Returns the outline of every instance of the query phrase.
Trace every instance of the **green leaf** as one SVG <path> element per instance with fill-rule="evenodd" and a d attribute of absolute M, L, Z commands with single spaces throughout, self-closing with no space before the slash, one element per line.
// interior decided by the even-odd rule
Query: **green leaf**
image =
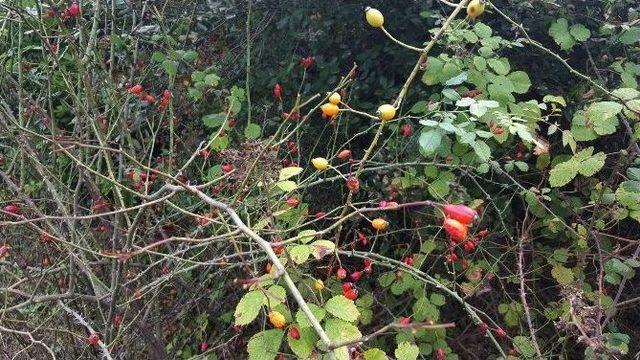
<path fill-rule="evenodd" d="M 474 150 L 476 154 L 480 159 L 480 160 L 484 162 L 488 161 L 491 157 L 491 149 L 484 141 L 480 140 L 476 140 L 472 145 L 472 147 Z"/>
<path fill-rule="evenodd" d="M 336 295 L 327 301 L 324 307 L 326 311 L 336 317 L 349 322 L 353 322 L 357 320 L 360 314 L 358 310 L 353 301 L 348 299 L 342 295 Z"/>
<path fill-rule="evenodd" d="M 299 174 L 303 171 L 303 168 L 299 167 L 287 167 L 282 169 L 281 169 L 279 173 L 279 179 L 280 181 L 289 179 L 290 178 Z"/>
<path fill-rule="evenodd" d="M 285 288 L 279 285 L 273 285 L 266 290 L 265 293 L 266 298 L 265 305 L 267 304 L 271 307 L 284 303 L 286 299 L 286 292 Z"/>
<path fill-rule="evenodd" d="M 431 86 L 439 83 L 442 78 L 442 72 L 444 65 L 442 61 L 434 57 L 427 57 L 426 68 L 422 80 L 425 84 Z"/>
<path fill-rule="evenodd" d="M 527 73 L 523 71 L 515 71 L 508 75 L 509 80 L 511 80 L 514 88 L 514 92 L 518 94 L 523 94 L 527 93 L 531 85 L 531 82 Z"/>
<path fill-rule="evenodd" d="M 570 27 L 569 32 L 573 38 L 579 42 L 583 42 L 590 38 L 591 34 L 590 30 L 587 28 L 582 24 L 575 24 Z"/>
<path fill-rule="evenodd" d="M 491 68 L 499 75 L 506 75 L 509 73 L 510 69 L 510 65 L 508 59 L 504 58 L 501 58 L 497 59 L 489 59 L 487 62 L 490 68 Z"/>
<path fill-rule="evenodd" d="M 640 96 L 640 91 L 637 90 L 632 88 L 619 88 L 612 91 L 612 95 L 626 101 L 631 100 Z"/>
<path fill-rule="evenodd" d="M 301 264 L 307 261 L 309 257 L 311 254 L 312 248 L 308 245 L 298 245 L 291 247 L 289 250 L 289 254 L 293 261 L 297 264 Z"/>
<path fill-rule="evenodd" d="M 317 234 L 316 230 L 310 229 L 306 229 L 308 230 L 303 230 L 298 233 L 297 237 L 299 241 L 306 244 L 310 242 L 314 239 Z"/>
<path fill-rule="evenodd" d="M 205 126 L 212 128 L 219 128 L 224 124 L 227 119 L 227 115 L 228 114 L 220 112 L 222 113 L 213 114 L 209 114 L 202 117 L 202 122 L 203 122 Z"/>
<path fill-rule="evenodd" d="M 459 85 L 463 83 L 467 80 L 468 76 L 468 72 L 463 72 L 458 75 L 447 80 L 446 79 L 445 85 L 448 86 L 454 86 Z"/>
<path fill-rule="evenodd" d="M 178 66 L 177 62 L 170 60 L 167 59 L 162 62 L 162 66 L 166 73 L 170 76 L 175 76 L 177 73 L 177 66 Z"/>
<path fill-rule="evenodd" d="M 568 285 L 574 281 L 574 275 L 571 269 L 565 267 L 561 265 L 557 264 L 552 268 L 551 273 L 552 277 L 562 285 Z"/>
<path fill-rule="evenodd" d="M 308 303 L 309 309 L 310 307 L 311 312 L 318 321 L 322 321 L 326 314 L 326 310 L 319 306 L 312 303 Z M 296 321 L 301 328 L 306 328 L 311 327 L 311 325 L 306 314 L 302 310 L 298 310 L 296 314 Z"/>
<path fill-rule="evenodd" d="M 567 50 L 572 48 L 575 44 L 574 38 L 570 35 L 569 30 L 568 21 L 564 18 L 560 18 L 551 24 L 548 32 L 550 36 L 552 36 L 554 40 L 563 50 Z"/>
<path fill-rule="evenodd" d="M 251 124 L 248 124 L 244 131 L 244 134 L 246 138 L 251 139 L 257 139 L 261 136 L 262 130 L 262 128 L 258 125 L 254 123 L 249 123 Z"/>
<path fill-rule="evenodd" d="M 284 331 L 277 329 L 273 329 L 260 332 L 251 337 L 247 346 L 250 360 L 259 360 L 274 359 L 278 354 L 284 335 Z"/>
<path fill-rule="evenodd" d="M 637 42 L 640 42 L 640 27 L 630 27 L 632 28 L 625 29 L 620 33 L 618 39 L 622 44 L 629 45 L 633 44 Z"/>
<path fill-rule="evenodd" d="M 424 296 L 422 296 L 416 300 L 412 308 L 413 313 L 415 321 L 437 321 L 440 316 L 440 312 L 437 307 L 433 304 Z"/>
<path fill-rule="evenodd" d="M 419 355 L 419 349 L 417 345 L 407 342 L 403 342 L 398 345 L 395 351 L 395 355 L 397 360 L 416 360 Z"/>
<path fill-rule="evenodd" d="M 295 353 L 298 358 L 303 359 L 307 359 L 312 354 L 315 342 L 318 340 L 318 336 L 315 331 L 315 330 L 309 327 L 299 328 L 300 338 L 296 340 L 289 335 L 287 336 L 288 344 L 291 350 Z"/>
<path fill-rule="evenodd" d="M 326 240 L 317 240 L 311 244 L 312 248 L 312 253 L 315 258 L 319 260 L 325 256 L 329 254 L 334 252 L 335 248 L 335 244 L 333 242 Z"/>
<path fill-rule="evenodd" d="M 591 104 L 585 113 L 585 117 L 592 122 L 594 131 L 599 135 L 606 135 L 614 133 L 615 129 L 618 124 L 617 116 L 622 110 L 624 106 L 616 102 L 608 101 L 604 101 L 602 102 L 598 102 Z"/>
<path fill-rule="evenodd" d="M 339 343 L 356 340 L 363 336 L 357 327 L 346 321 L 334 318 L 329 318 L 325 323 L 325 330 L 329 338 L 332 342 Z M 350 360 L 350 356 L 347 345 L 334 350 L 337 360 Z"/>
<path fill-rule="evenodd" d="M 602 151 L 585 160 L 580 164 L 579 173 L 587 177 L 592 176 L 602 169 L 605 163 L 606 156 Z"/>
<path fill-rule="evenodd" d="M 552 187 L 559 187 L 563 186 L 567 184 L 575 178 L 578 174 L 579 164 L 574 161 L 571 160 L 557 164 L 550 172 L 550 176 L 549 181 Z"/>
<path fill-rule="evenodd" d="M 477 22 L 474 26 L 473 28 L 474 32 L 478 35 L 479 38 L 485 39 L 491 37 L 492 33 L 492 28 L 487 25 L 481 22 Z"/>
<path fill-rule="evenodd" d="M 430 297 L 430 301 L 433 305 L 437 306 L 441 306 L 445 304 L 446 302 L 446 298 L 442 295 L 438 293 L 432 293 Z"/>
<path fill-rule="evenodd" d="M 441 143 L 443 134 L 440 130 L 434 129 L 433 130 L 423 131 L 420 136 L 418 141 L 420 146 L 424 153 L 424 154 L 428 155 L 432 154 L 437 150 Z"/>
<path fill-rule="evenodd" d="M 485 58 L 478 56 L 474 56 L 473 61 L 475 68 L 479 71 L 483 71 L 486 69 L 487 65 Z"/>
<path fill-rule="evenodd" d="M 220 78 L 218 75 L 214 74 L 206 74 L 208 75 L 204 76 L 203 82 L 208 86 L 212 87 L 216 87 L 219 83 Z"/>
<path fill-rule="evenodd" d="M 533 343 L 531 339 L 527 337 L 523 336 L 515 336 L 513 339 L 513 343 L 515 347 L 519 354 L 526 358 L 533 358 L 536 354 L 535 348 Z"/>
<path fill-rule="evenodd" d="M 296 189 L 298 187 L 297 186 L 296 182 L 288 180 L 284 180 L 286 181 L 280 181 L 276 183 L 276 186 L 280 189 L 285 192 L 290 192 Z"/>
<path fill-rule="evenodd" d="M 241 298 L 236 307 L 234 314 L 235 320 L 235 324 L 240 326 L 250 324 L 258 315 L 260 310 L 265 303 L 266 302 L 266 298 L 262 291 L 256 290 L 247 293 Z"/>
<path fill-rule="evenodd" d="M 387 360 L 388 358 L 385 352 L 377 348 L 372 348 L 374 349 L 369 349 L 364 352 L 364 360 Z"/>
<path fill-rule="evenodd" d="M 640 181 L 626 181 L 621 183 L 615 193 L 616 200 L 622 205 L 627 208 L 631 210 L 640 210 Z"/>

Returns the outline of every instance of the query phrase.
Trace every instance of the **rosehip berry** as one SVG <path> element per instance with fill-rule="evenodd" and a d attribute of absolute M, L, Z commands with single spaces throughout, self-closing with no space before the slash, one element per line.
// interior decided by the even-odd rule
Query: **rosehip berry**
<path fill-rule="evenodd" d="M 89 345 L 94 346 L 98 345 L 100 340 L 100 338 L 99 334 L 95 333 L 93 333 L 89 335 L 88 340 Z"/>
<path fill-rule="evenodd" d="M 438 360 L 444 360 L 446 359 L 446 355 L 444 349 L 440 348 L 437 348 L 435 352 L 435 359 Z"/>
<path fill-rule="evenodd" d="M 130 89 L 130 92 L 137 95 L 138 94 L 142 93 L 143 89 L 142 85 L 138 84 L 134 86 Z"/>
<path fill-rule="evenodd" d="M 404 326 L 410 325 L 411 321 L 412 320 L 408 317 L 401 317 L 399 321 L 400 324 Z"/>
<path fill-rule="evenodd" d="M 473 251 L 475 247 L 475 243 L 472 241 L 466 241 L 463 246 L 465 251 L 468 252 L 469 252 Z"/>
<path fill-rule="evenodd" d="M 447 262 L 452 263 L 456 262 L 458 258 L 457 254 L 453 253 L 452 253 L 448 255 L 447 254 L 446 260 Z"/>
<path fill-rule="evenodd" d="M 113 324 L 115 327 L 119 327 L 122 322 L 122 319 L 120 314 L 116 313 L 114 316 L 113 320 Z"/>
<path fill-rule="evenodd" d="M 270 273 L 271 269 L 272 269 L 272 265 L 271 263 L 267 263 L 265 266 L 265 271 L 266 273 Z"/>
<path fill-rule="evenodd" d="M 344 280 L 347 276 L 347 273 L 345 269 L 343 268 L 338 268 L 336 272 L 337 277 L 342 280 L 343 278 Z"/>
<path fill-rule="evenodd" d="M 316 213 L 315 216 L 318 219 L 324 219 L 326 217 L 326 213 L 321 211 L 320 211 Z"/>
<path fill-rule="evenodd" d="M 280 84 L 278 83 L 274 84 L 273 93 L 274 98 L 278 99 L 278 100 L 282 101 L 282 88 Z"/>
<path fill-rule="evenodd" d="M 443 206 L 443 210 L 447 218 L 451 218 L 456 220 L 463 224 L 468 225 L 472 223 L 477 219 L 478 215 L 476 211 L 469 207 L 465 205 L 459 204 L 447 204 Z"/>
<path fill-rule="evenodd" d="M 482 322 L 478 324 L 478 331 L 483 334 L 487 331 L 488 331 L 489 328 L 487 324 L 483 322 Z"/>
<path fill-rule="evenodd" d="M 359 180 L 355 177 L 351 176 L 347 179 L 346 184 L 347 188 L 353 193 L 357 193 L 359 191 L 360 187 L 360 185 Z"/>
<path fill-rule="evenodd" d="M 297 340 L 301 339 L 300 338 L 300 334 L 299 331 L 295 326 L 294 328 L 293 326 L 289 328 L 289 336 L 294 339 Z"/>
<path fill-rule="evenodd" d="M 451 218 L 446 218 L 444 221 L 443 227 L 452 240 L 459 242 L 466 240 L 468 234 L 468 230 L 467 226 L 463 224 L 459 221 Z"/>
<path fill-rule="evenodd" d="M 200 348 L 200 353 L 202 353 L 206 352 L 209 346 L 207 342 L 202 342 L 200 345 L 199 350 Z"/>
<path fill-rule="evenodd" d="M 299 200 L 295 197 L 291 197 L 287 199 L 286 202 L 288 206 L 294 208 L 299 204 Z"/>
<path fill-rule="evenodd" d="M 363 232 L 359 231 L 358 232 L 358 240 L 364 247 L 367 244 L 368 240 L 366 236 Z M 365 261 L 367 261 L 366 259 Z"/>
<path fill-rule="evenodd" d="M 67 10 L 70 17 L 76 17 L 80 15 L 80 7 L 79 5 L 75 0 L 69 7 Z"/>
<path fill-rule="evenodd" d="M 362 276 L 362 271 L 354 271 L 354 272 L 350 274 L 350 276 L 351 280 L 356 281 L 356 282 L 360 280 Z"/>
<path fill-rule="evenodd" d="M 478 234 L 479 237 L 484 238 L 488 236 L 489 235 L 489 231 L 488 229 L 484 229 L 484 230 L 479 231 Z"/>
<path fill-rule="evenodd" d="M 507 338 L 508 335 L 507 334 L 502 328 L 499 328 L 495 329 L 495 335 L 500 338 Z"/>
<path fill-rule="evenodd" d="M 407 255 L 403 260 L 404 263 L 408 266 L 413 266 L 414 262 L 414 259 L 412 255 Z"/>
<path fill-rule="evenodd" d="M 232 171 L 233 171 L 233 165 L 229 164 L 223 164 L 221 167 L 223 173 L 228 173 Z"/>
<path fill-rule="evenodd" d="M 358 296 L 358 293 L 357 289 L 353 288 L 346 291 L 343 291 L 343 295 L 347 298 L 354 301 L 356 300 Z"/>
<path fill-rule="evenodd" d="M 401 129 L 403 138 L 404 137 L 407 138 L 411 136 L 413 132 L 413 129 L 411 124 L 404 124 Z"/>
<path fill-rule="evenodd" d="M 7 205 L 2 209 L 6 212 L 16 215 L 20 215 L 20 207 L 16 204 L 11 204 Z"/>
<path fill-rule="evenodd" d="M 364 262 L 364 269 L 363 269 L 365 273 L 371 273 L 372 271 L 372 261 L 368 259 L 365 259 Z"/>
<path fill-rule="evenodd" d="M 344 160 L 346 160 L 350 158 L 351 156 L 351 151 L 349 150 L 343 150 L 338 154 L 338 158 Z"/>

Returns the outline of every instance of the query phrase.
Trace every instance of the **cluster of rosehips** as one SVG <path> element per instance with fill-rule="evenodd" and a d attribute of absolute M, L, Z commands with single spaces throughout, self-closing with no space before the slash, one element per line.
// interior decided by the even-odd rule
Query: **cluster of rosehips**
<path fill-rule="evenodd" d="M 129 170 L 125 175 L 129 179 L 134 182 L 134 188 L 138 191 L 143 189 L 147 190 L 153 187 L 154 183 L 157 178 L 157 174 L 153 173 L 148 174 L 145 172 L 137 172 L 133 170 Z"/>
<path fill-rule="evenodd" d="M 80 16 L 81 11 L 80 10 L 80 6 L 78 2 L 77 1 L 73 1 L 66 9 L 59 14 L 59 16 L 62 20 L 66 20 L 72 18 L 74 18 Z M 49 7 L 47 15 L 52 18 L 57 16 L 58 15 L 54 9 Z"/>
<path fill-rule="evenodd" d="M 363 264 L 363 269 L 354 271 L 348 275 L 346 270 L 342 266 L 336 270 L 336 277 L 340 280 L 346 280 L 347 276 L 352 282 L 347 281 L 342 283 L 342 292 L 345 297 L 351 300 L 355 301 L 358 297 L 358 291 L 353 282 L 358 282 L 362 278 L 363 274 L 370 274 L 372 271 L 372 261 L 368 259 L 364 259 Z M 360 233 L 358 234 L 363 236 L 365 234 Z"/>
<path fill-rule="evenodd" d="M 146 92 L 141 84 L 133 85 L 133 87 L 130 83 L 126 83 L 125 86 L 129 91 L 132 94 L 136 95 L 142 101 L 144 101 L 151 105 L 155 104 L 157 102 L 156 98 L 152 95 Z M 171 93 L 167 88 L 163 92 L 160 103 L 158 105 L 158 110 L 162 111 L 165 109 L 171 99 Z"/>
<path fill-rule="evenodd" d="M 444 230 L 448 234 L 452 241 L 449 245 L 451 252 L 447 256 L 447 261 L 452 263 L 457 261 L 458 257 L 454 250 L 458 245 L 462 244 L 462 247 L 466 253 L 473 251 L 480 239 L 488 235 L 488 230 L 481 230 L 477 235 L 468 240 L 468 234 L 469 228 L 478 217 L 477 211 L 465 205 L 459 204 L 447 204 L 442 206 L 445 217 L 443 225 Z"/>
<path fill-rule="evenodd" d="M 3 211 L 10 214 L 18 216 L 19 215 L 21 215 L 21 210 L 19 205 L 14 203 L 10 204 L 9 204 L 3 207 Z"/>

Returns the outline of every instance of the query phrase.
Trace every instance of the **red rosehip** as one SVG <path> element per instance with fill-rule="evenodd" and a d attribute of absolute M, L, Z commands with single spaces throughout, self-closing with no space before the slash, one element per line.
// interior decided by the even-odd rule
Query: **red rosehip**
<path fill-rule="evenodd" d="M 446 359 L 446 355 L 444 349 L 440 348 L 437 348 L 435 352 L 435 359 L 438 360 L 444 360 Z"/>
<path fill-rule="evenodd" d="M 122 322 L 122 319 L 120 314 L 116 313 L 114 316 L 113 320 L 113 324 L 115 327 L 119 327 Z"/>
<path fill-rule="evenodd" d="M 413 129 L 411 124 L 404 124 L 401 129 L 403 138 L 404 137 L 407 138 L 411 136 L 413 132 Z"/>
<path fill-rule="evenodd" d="M 483 322 L 482 322 L 478 324 L 478 331 L 483 334 L 487 331 L 488 331 L 489 328 L 487 324 Z"/>
<path fill-rule="evenodd" d="M 343 291 L 343 295 L 347 298 L 354 301 L 356 300 L 358 296 L 358 293 L 357 289 L 353 288 L 346 291 Z"/>
<path fill-rule="evenodd" d="M 309 56 L 307 57 L 301 58 L 300 63 L 305 69 L 307 69 L 311 68 L 314 64 L 315 57 Z"/>
<path fill-rule="evenodd" d="M 450 253 L 450 254 L 446 256 L 446 261 L 450 263 L 453 263 L 457 261 L 458 259 L 458 258 L 457 254 L 453 253 Z"/>
<path fill-rule="evenodd" d="M 495 328 L 495 335 L 499 338 L 507 338 L 508 336 L 506 332 L 501 328 L 497 328 L 496 330 Z"/>
<path fill-rule="evenodd" d="M 75 1 L 68 7 L 67 11 L 70 17 L 76 17 L 80 15 L 80 8 L 79 4 Z"/>
<path fill-rule="evenodd" d="M 274 98 L 278 99 L 278 100 L 282 101 L 282 88 L 280 84 L 278 83 L 274 84 L 273 93 Z M 287 115 L 288 117 L 288 114 Z"/>
<path fill-rule="evenodd" d="M 297 340 L 301 339 L 300 338 L 300 334 L 299 331 L 295 326 L 294 328 L 293 326 L 289 328 L 289 336 L 294 339 Z"/>
<path fill-rule="evenodd" d="M 347 276 L 347 273 L 345 269 L 343 268 L 338 268 L 336 272 L 337 277 L 342 280 L 343 278 L 344 280 Z"/>
<path fill-rule="evenodd" d="M 130 88 L 130 92 L 137 95 L 138 94 L 142 93 L 143 89 L 142 85 L 138 84 Z"/>
<path fill-rule="evenodd" d="M 89 335 L 88 340 L 89 345 L 94 346 L 98 345 L 100 341 L 100 337 L 99 334 L 95 333 L 93 333 Z"/>
<path fill-rule="evenodd" d="M 351 280 L 356 281 L 356 282 L 360 280 L 362 276 L 362 271 L 355 271 L 350 274 L 350 276 Z"/>
<path fill-rule="evenodd" d="M 411 255 L 407 255 L 403 260 L 404 263 L 408 266 L 413 266 L 414 264 L 414 257 Z"/>
<path fill-rule="evenodd" d="M 358 240 L 364 247 L 367 244 L 368 240 L 366 236 L 363 232 L 359 231 L 358 230 L 357 236 L 358 234 Z M 366 259 L 365 261 L 367 261 Z"/>
<path fill-rule="evenodd" d="M 343 150 L 338 154 L 338 158 L 344 160 L 346 160 L 350 158 L 351 156 L 351 151 L 349 150 Z"/>
<path fill-rule="evenodd" d="M 446 218 L 444 221 L 443 227 L 452 240 L 459 242 L 466 240 L 468 234 L 468 230 L 467 226 L 463 224 L 459 221 L 451 218 Z"/>
<path fill-rule="evenodd" d="M 316 213 L 315 216 L 318 219 L 324 219 L 326 217 L 326 213 L 321 211 L 320 211 Z"/>
<path fill-rule="evenodd" d="M 364 262 L 364 269 L 363 269 L 365 273 L 371 273 L 372 271 L 372 261 L 368 259 L 365 259 Z"/>
<path fill-rule="evenodd" d="M 345 282 L 341 285 L 343 293 L 353 288 L 354 286 L 355 285 L 351 282 Z"/>
<path fill-rule="evenodd" d="M 299 204 L 299 200 L 295 197 L 291 197 L 287 199 L 286 202 L 288 206 L 294 208 Z"/>
<path fill-rule="evenodd" d="M 347 188 L 353 193 L 357 193 L 359 191 L 360 187 L 360 185 L 359 180 L 355 177 L 351 176 L 347 179 L 346 184 Z"/>
<path fill-rule="evenodd" d="M 207 342 L 202 342 L 200 345 L 199 350 L 200 348 L 200 353 L 202 353 L 206 352 L 209 346 Z"/>
<path fill-rule="evenodd" d="M 151 95 L 147 95 L 144 100 L 149 104 L 154 104 L 156 101 L 155 97 Z"/>
<path fill-rule="evenodd" d="M 489 235 L 489 231 L 488 229 L 484 229 L 484 230 L 479 231 L 478 234 L 479 237 L 484 238 L 488 236 Z"/>
<path fill-rule="evenodd" d="M 469 207 L 465 205 L 459 204 L 447 204 L 442 207 L 446 217 L 451 218 L 457 220 L 463 224 L 467 225 L 473 223 L 477 219 L 478 215 L 476 211 Z"/>
<path fill-rule="evenodd" d="M 20 209 L 19 205 L 15 204 L 11 204 L 7 205 L 2 209 L 6 212 L 10 213 L 14 215 L 20 215 Z"/>
<path fill-rule="evenodd" d="M 272 269 L 272 265 L 271 263 L 267 263 L 265 266 L 265 271 L 266 273 L 270 273 L 271 269 Z"/>
<path fill-rule="evenodd" d="M 0 259 L 8 255 L 9 250 L 9 246 L 7 244 L 3 244 L 5 245 L 0 246 Z"/>
<path fill-rule="evenodd" d="M 223 164 L 221 167 L 223 173 L 228 173 L 232 171 L 233 171 L 233 165 L 231 164 Z"/>
<path fill-rule="evenodd" d="M 475 247 L 475 243 L 472 241 L 466 241 L 463 246 L 465 251 L 468 252 L 469 252 L 473 251 Z"/>
<path fill-rule="evenodd" d="M 406 326 L 410 325 L 411 321 L 412 320 L 408 317 L 401 317 L 399 321 L 400 324 L 404 326 Z"/>

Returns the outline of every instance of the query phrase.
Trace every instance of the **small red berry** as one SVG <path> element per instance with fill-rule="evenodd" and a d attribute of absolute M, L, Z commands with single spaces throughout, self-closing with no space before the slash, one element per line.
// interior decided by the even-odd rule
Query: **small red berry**
<path fill-rule="evenodd" d="M 473 251 L 475 247 L 475 243 L 472 241 L 466 241 L 463 246 L 465 251 L 468 252 L 469 252 Z"/>
<path fill-rule="evenodd" d="M 487 331 L 488 331 L 489 328 L 487 324 L 483 322 L 482 322 L 478 324 L 478 331 L 483 334 Z"/>
<path fill-rule="evenodd" d="M 232 171 L 233 171 L 233 165 L 229 164 L 223 164 L 221 167 L 223 173 L 228 173 Z"/>
<path fill-rule="evenodd" d="M 452 263 L 456 262 L 458 259 L 458 258 L 457 254 L 453 253 L 447 255 L 446 260 L 447 262 Z"/>
<path fill-rule="evenodd" d="M 349 150 L 343 150 L 338 154 L 338 158 L 344 160 L 346 160 L 350 158 L 351 156 L 351 151 Z"/>
<path fill-rule="evenodd" d="M 437 348 L 435 352 L 435 359 L 438 360 L 444 360 L 446 359 L 446 355 L 444 349 L 440 348 Z"/>
<path fill-rule="evenodd" d="M 70 17 L 76 17 L 80 15 L 80 8 L 79 4 L 75 1 L 68 7 L 67 11 Z"/>
<path fill-rule="evenodd" d="M 116 313 L 114 316 L 113 321 L 113 325 L 117 327 L 119 327 L 122 322 L 122 319 L 120 314 Z"/>
<path fill-rule="evenodd" d="M 0 259 L 6 256 L 8 256 L 7 255 L 9 251 L 9 246 L 7 244 L 3 244 L 5 245 L 0 246 Z"/>
<path fill-rule="evenodd" d="M 404 263 L 408 266 L 413 266 L 414 264 L 414 257 L 411 255 L 407 255 L 403 260 Z"/>
<path fill-rule="evenodd" d="M 467 226 L 463 224 L 459 221 L 452 218 L 446 218 L 443 225 L 444 229 L 451 238 L 453 240 L 457 242 L 461 242 L 467 239 L 468 231 Z"/>
<path fill-rule="evenodd" d="M 500 338 L 507 338 L 508 335 L 507 334 L 502 328 L 499 328 L 495 329 L 495 335 Z"/>
<path fill-rule="evenodd" d="M 282 88 L 280 84 L 278 83 L 277 83 L 274 85 L 273 92 L 274 99 L 275 98 L 281 101 L 282 99 Z M 288 114 L 287 115 L 288 117 Z"/>
<path fill-rule="evenodd" d="M 307 69 L 311 68 L 314 64 L 315 57 L 309 56 L 307 57 L 301 58 L 300 63 L 305 69 Z"/>
<path fill-rule="evenodd" d="M 316 213 L 315 216 L 318 219 L 324 219 L 326 217 L 326 213 L 321 211 L 320 211 Z"/>
<path fill-rule="evenodd" d="M 155 97 L 154 97 L 151 95 L 147 95 L 144 100 L 149 104 L 154 104 L 156 101 Z"/>
<path fill-rule="evenodd" d="M 134 94 L 138 94 L 142 93 L 143 89 L 142 85 L 138 84 L 132 87 L 131 86 L 130 92 Z"/>
<path fill-rule="evenodd" d="M 20 207 L 16 204 L 11 204 L 7 205 L 2 209 L 6 212 L 16 215 L 20 215 Z"/>
<path fill-rule="evenodd" d="M 94 346 L 98 345 L 100 341 L 100 337 L 99 334 L 95 333 L 93 333 L 89 335 L 88 340 L 89 345 Z"/>
<path fill-rule="evenodd" d="M 411 321 L 412 320 L 408 317 L 401 317 L 399 321 L 400 324 L 404 326 L 406 326 L 410 325 Z"/>
<path fill-rule="evenodd" d="M 367 273 L 371 273 L 372 271 L 372 261 L 368 259 L 365 259 L 364 262 L 364 272 Z"/>
<path fill-rule="evenodd" d="M 356 282 L 360 280 L 362 276 L 362 271 L 354 271 L 354 272 L 350 274 L 350 276 L 351 280 L 356 281 Z"/>
<path fill-rule="evenodd" d="M 476 211 L 469 207 L 465 205 L 459 204 L 447 204 L 443 206 L 443 210 L 446 217 L 454 219 L 462 223 L 463 224 L 468 225 L 472 223 L 477 219 L 478 215 Z"/>
<path fill-rule="evenodd" d="M 338 268 L 336 272 L 337 277 L 342 280 L 343 278 L 344 280 L 347 276 L 347 273 L 345 269 L 343 268 Z"/>
<path fill-rule="evenodd" d="M 287 199 L 286 202 L 288 206 L 294 208 L 299 204 L 299 200 L 295 197 L 291 197 Z"/>
<path fill-rule="evenodd" d="M 295 326 L 294 328 L 293 326 L 289 328 L 289 336 L 294 339 L 297 340 L 301 339 L 300 338 L 300 334 L 299 331 Z"/>
<path fill-rule="evenodd" d="M 353 288 L 354 286 L 355 285 L 351 282 L 345 282 L 341 285 L 343 292 L 345 292 Z"/>
<path fill-rule="evenodd" d="M 357 193 L 358 192 L 360 188 L 360 184 L 358 179 L 356 177 L 350 176 L 351 177 L 347 178 L 346 185 L 349 190 L 353 193 Z"/>
<path fill-rule="evenodd" d="M 272 269 L 272 265 L 271 263 L 267 263 L 265 266 L 265 271 L 266 273 L 270 273 L 271 269 Z"/>
<path fill-rule="evenodd" d="M 203 342 L 201 343 L 199 348 L 201 353 L 202 353 L 206 352 L 209 346 L 207 342 Z"/>
<path fill-rule="evenodd" d="M 358 240 L 363 246 L 367 245 L 368 240 L 366 236 L 363 232 L 359 231 L 358 232 Z M 365 261 L 367 261 L 366 259 Z"/>
<path fill-rule="evenodd" d="M 411 124 L 404 124 L 401 129 L 403 138 L 404 137 L 407 138 L 411 136 L 413 132 L 413 129 Z"/>
<path fill-rule="evenodd" d="M 343 291 L 343 295 L 347 298 L 354 301 L 356 300 L 358 296 L 358 293 L 357 289 L 353 288 L 346 291 Z"/>

